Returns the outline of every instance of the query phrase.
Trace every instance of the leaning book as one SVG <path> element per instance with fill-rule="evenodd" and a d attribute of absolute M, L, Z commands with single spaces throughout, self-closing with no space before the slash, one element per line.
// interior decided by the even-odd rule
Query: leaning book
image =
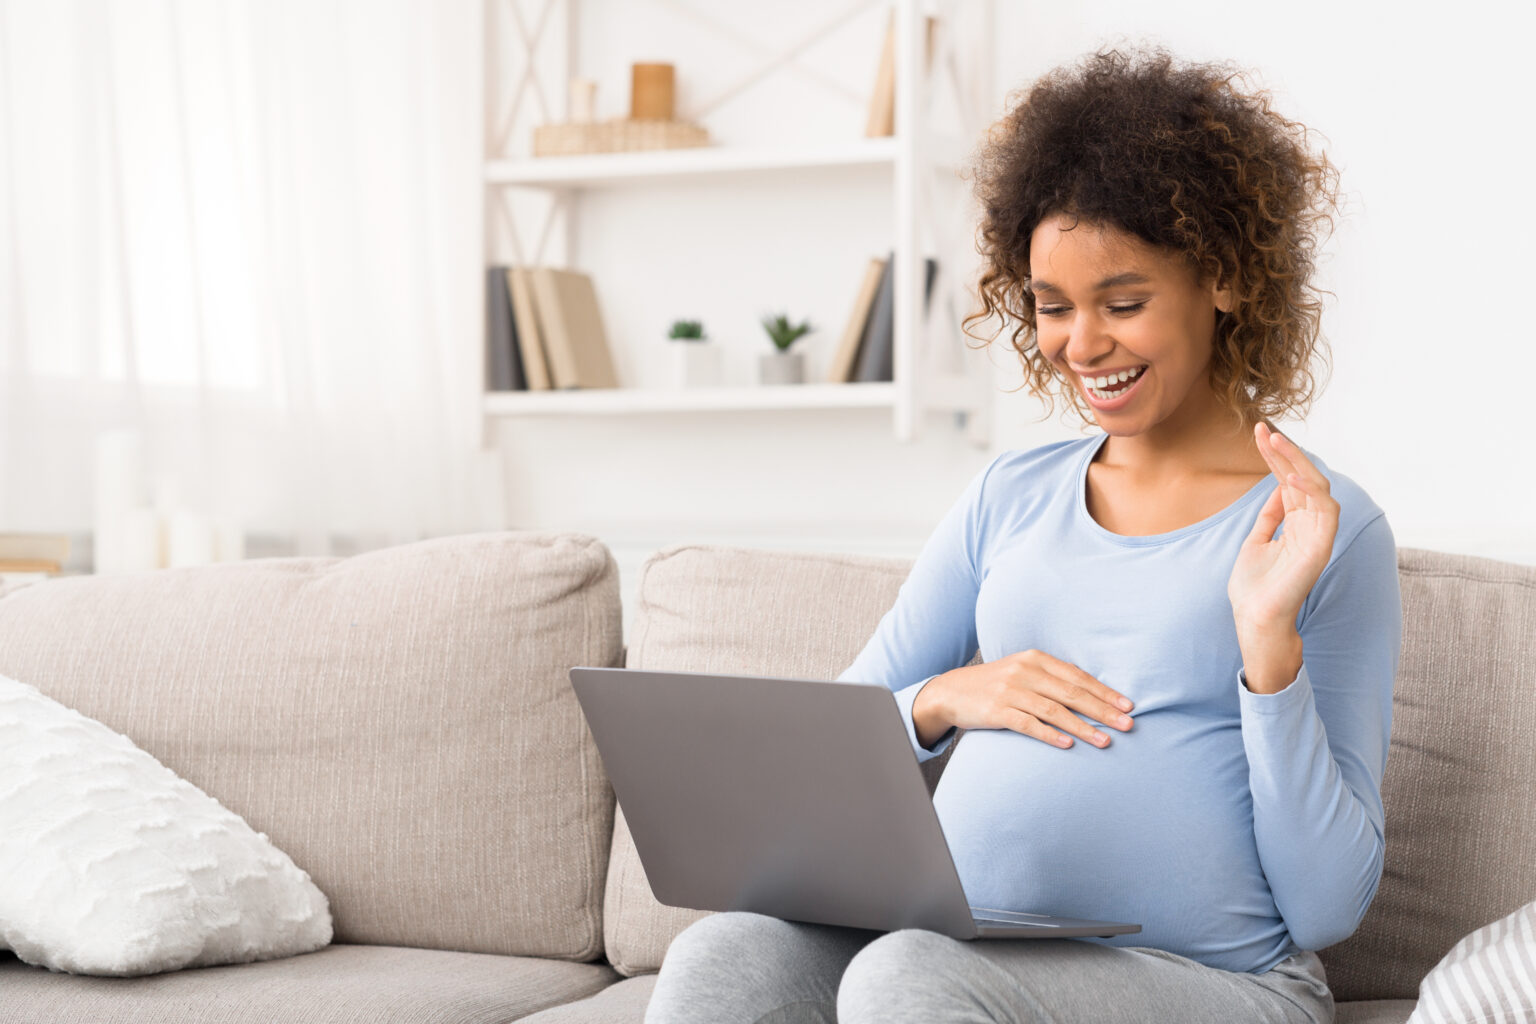
<path fill-rule="evenodd" d="M 530 270 L 529 277 L 548 358 L 551 381 L 555 389 L 615 388 L 619 385 L 592 278 L 583 272 L 549 267 L 535 267 Z"/>
<path fill-rule="evenodd" d="M 486 379 L 488 391 L 526 390 L 527 386 L 517 342 L 507 266 L 493 265 L 487 268 L 486 279 L 487 318 L 486 325 Z"/>

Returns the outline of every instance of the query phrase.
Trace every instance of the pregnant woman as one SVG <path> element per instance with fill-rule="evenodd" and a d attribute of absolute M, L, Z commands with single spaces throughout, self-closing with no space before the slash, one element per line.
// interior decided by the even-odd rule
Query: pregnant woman
<path fill-rule="evenodd" d="M 1382 876 L 1382 797 L 1401 625 L 1395 541 L 1383 513 L 1358 485 L 1271 427 L 1269 418 L 1302 412 L 1313 397 L 1321 305 L 1311 279 L 1320 231 L 1335 207 L 1335 168 L 1306 145 L 1306 130 L 1272 111 L 1265 93 L 1243 91 L 1229 68 L 1181 63 L 1158 51 L 1099 53 L 1044 76 L 990 132 L 978 160 L 984 307 L 965 322 L 1002 318 L 1033 392 L 1060 395 L 1097 431 L 1087 438 L 1004 452 L 975 477 L 926 542 L 892 606 L 842 679 L 890 685 L 920 761 L 943 754 L 964 728 L 933 799 L 971 905 L 1142 924 L 1141 933 L 1104 938 L 961 941 L 918 928 L 883 933 L 728 912 L 705 916 L 677 936 L 667 952 L 646 1017 L 648 1024 L 788 1024 L 792 1022 L 1331 1022 L 1335 1007 L 1316 951 L 1349 937 L 1364 916 Z"/>

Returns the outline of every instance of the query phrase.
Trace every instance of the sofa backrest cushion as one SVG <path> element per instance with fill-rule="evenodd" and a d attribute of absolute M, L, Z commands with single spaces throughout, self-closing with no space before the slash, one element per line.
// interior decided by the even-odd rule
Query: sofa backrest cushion
<path fill-rule="evenodd" d="M 596 537 L 570 533 L 506 531 L 437 538 L 352 556 L 277 558 L 117 575 L 64 577 L 7 591 L 0 599 L 0 672 L 33 685 L 50 697 L 112 727 L 240 816 L 305 869 L 330 900 L 336 941 L 589 960 L 602 955 L 601 899 L 612 828 L 613 795 L 568 679 L 570 666 L 619 664 L 621 614 L 617 565 Z"/>
<path fill-rule="evenodd" d="M 910 569 L 910 560 L 865 556 L 757 550 L 705 545 L 684 545 L 659 549 L 644 563 L 637 582 L 633 629 L 626 655 L 627 667 L 832 680 L 851 664 L 893 602 Z M 626 977 L 657 970 L 675 934 L 707 912 L 667 907 L 654 899 L 621 809 L 616 816 L 605 900 L 605 944 L 610 963 Z M 921 764 L 931 792 L 964 730 L 946 753 Z"/>
<path fill-rule="evenodd" d="M 1400 547 L 1398 554 L 1403 611 L 1403 647 L 1394 693 L 1392 736 L 1383 784 L 1386 844 L 1382 883 L 1356 934 L 1320 953 L 1336 1000 L 1415 999 L 1422 979 L 1463 936 L 1536 898 L 1536 665 L 1536 567 L 1471 556 Z"/>

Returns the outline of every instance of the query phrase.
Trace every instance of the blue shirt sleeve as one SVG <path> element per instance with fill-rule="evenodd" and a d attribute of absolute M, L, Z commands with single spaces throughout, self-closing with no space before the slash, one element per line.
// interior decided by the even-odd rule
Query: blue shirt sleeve
<path fill-rule="evenodd" d="M 1356 930 L 1377 890 L 1383 867 L 1385 820 L 1380 790 L 1389 748 L 1393 688 L 1400 652 L 1402 617 L 1395 540 L 1384 516 L 1377 514 L 1322 573 L 1299 614 L 1304 661 L 1295 681 L 1274 695 L 1250 692 L 1240 671 L 1238 681 L 1242 731 L 1249 766 L 1255 836 L 1261 864 L 1279 912 L 1294 942 L 1304 950 L 1319 950 L 1346 939 Z"/>
<path fill-rule="evenodd" d="M 921 688 L 935 676 L 967 664 L 978 650 L 975 613 L 980 583 L 978 567 L 982 496 L 986 479 L 997 459 L 976 475 L 937 525 L 917 557 L 894 602 L 852 664 L 837 677 L 837 681 L 881 683 L 892 690 L 918 761 L 925 761 L 944 752 L 957 734 L 952 725 L 930 749 L 922 746 L 916 735 L 911 708 Z"/>

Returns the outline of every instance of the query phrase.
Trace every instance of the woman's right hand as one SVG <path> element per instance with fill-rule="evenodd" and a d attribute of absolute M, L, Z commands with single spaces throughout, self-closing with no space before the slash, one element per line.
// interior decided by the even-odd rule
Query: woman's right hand
<path fill-rule="evenodd" d="M 1108 745 L 1109 737 L 1072 712 L 1076 711 L 1125 732 L 1130 729 L 1132 719 L 1124 713 L 1134 707 L 1128 699 L 1074 665 L 1032 648 L 990 662 L 951 670 L 930 680 L 919 692 L 913 706 L 914 726 L 920 743 L 929 748 L 951 726 L 967 729 L 1010 729 L 1058 747 L 1071 747 L 1073 735 L 1102 748 Z"/>

